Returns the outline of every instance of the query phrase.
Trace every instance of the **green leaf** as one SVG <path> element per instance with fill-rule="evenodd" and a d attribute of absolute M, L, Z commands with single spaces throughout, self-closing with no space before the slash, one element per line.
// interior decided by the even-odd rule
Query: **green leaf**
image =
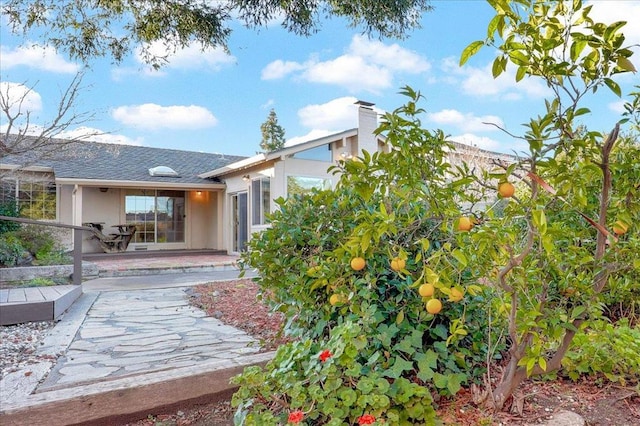
<path fill-rule="evenodd" d="M 571 318 L 572 320 L 577 318 L 583 313 L 586 311 L 586 307 L 584 306 L 577 306 L 572 310 L 571 314 Z"/>
<path fill-rule="evenodd" d="M 515 81 L 518 82 L 522 80 L 525 76 L 527 71 L 527 66 L 524 65 L 519 67 L 518 68 L 516 72 Z"/>
<path fill-rule="evenodd" d="M 538 360 L 538 364 L 540 367 L 541 368 L 546 371 L 547 367 L 546 359 L 544 357 L 540 357 Z"/>
<path fill-rule="evenodd" d="M 411 336 L 406 336 L 406 337 L 392 348 L 395 350 L 401 351 L 410 355 L 412 355 L 415 351 L 415 349 L 411 341 Z"/>
<path fill-rule="evenodd" d="M 454 249 L 451 253 L 452 256 L 457 260 L 461 267 L 461 268 L 465 268 L 466 267 L 468 263 L 467 259 L 463 253 L 463 252 L 458 249 Z"/>
<path fill-rule="evenodd" d="M 571 44 L 570 51 L 570 55 L 572 62 L 576 62 L 582 52 L 587 45 L 587 41 L 585 40 L 576 40 Z"/>
<path fill-rule="evenodd" d="M 527 360 L 526 367 L 527 376 L 530 376 L 536 363 L 536 358 L 532 357 Z"/>
<path fill-rule="evenodd" d="M 637 71 L 634 65 L 628 58 L 621 56 L 619 57 L 618 58 L 617 63 L 618 67 L 626 71 L 629 71 L 634 73 L 637 72 Z"/>
<path fill-rule="evenodd" d="M 529 62 L 528 58 L 523 52 L 515 50 L 510 52 L 509 53 L 509 57 L 513 63 L 519 66 L 526 66 L 530 63 Z"/>
<path fill-rule="evenodd" d="M 337 395 L 343 402 L 346 407 L 350 407 L 356 402 L 357 396 L 356 392 L 353 389 L 349 388 L 343 388 L 338 391 Z"/>
<path fill-rule="evenodd" d="M 533 222 L 536 227 L 539 230 L 540 234 L 544 235 L 546 233 L 547 229 L 547 223 L 546 216 L 544 210 L 539 209 L 532 211 L 532 216 Z"/>
<path fill-rule="evenodd" d="M 448 375 L 447 386 L 447 390 L 452 394 L 450 395 L 455 395 L 461 388 L 461 383 L 464 381 L 466 377 L 462 374 L 450 374 Z"/>
<path fill-rule="evenodd" d="M 487 36 L 489 39 L 493 38 L 494 32 L 499 31 L 500 27 L 504 25 L 504 15 L 498 14 L 497 15 L 493 17 L 489 24 L 487 28 Z"/>
<path fill-rule="evenodd" d="M 619 21 L 612 24 L 607 27 L 604 33 L 604 39 L 608 41 L 609 41 L 613 38 L 620 28 L 622 28 L 628 22 L 624 21 Z"/>
<path fill-rule="evenodd" d="M 418 363 L 419 368 L 426 367 L 435 369 L 437 366 L 438 354 L 431 349 L 429 349 L 425 352 L 416 354 L 415 358 Z"/>
<path fill-rule="evenodd" d="M 495 79 L 496 78 L 503 72 L 502 59 L 504 58 L 500 57 L 496 57 L 493 62 L 492 67 L 492 75 Z"/>
<path fill-rule="evenodd" d="M 462 52 L 459 64 L 461 66 L 465 64 L 471 56 L 475 55 L 484 45 L 484 41 L 475 41 L 471 43 L 470 43 Z"/>
<path fill-rule="evenodd" d="M 402 310 L 397 314 L 396 319 L 396 324 L 401 324 L 403 321 L 405 316 L 404 311 L 405 310 Z"/>
<path fill-rule="evenodd" d="M 614 93 L 619 97 L 621 97 L 621 89 L 619 85 L 613 80 L 609 78 L 605 78 L 604 81 L 607 86 Z"/>
<path fill-rule="evenodd" d="M 413 363 L 404 359 L 400 356 L 396 356 L 394 363 L 391 368 L 387 369 L 384 373 L 384 376 L 392 378 L 397 378 L 401 377 L 403 372 L 409 370 L 413 370 Z"/>
<path fill-rule="evenodd" d="M 551 254 L 553 250 L 554 246 L 554 240 L 553 236 L 549 234 L 545 234 L 542 238 L 542 244 L 544 249 L 547 254 Z"/>
<path fill-rule="evenodd" d="M 433 379 L 434 384 L 437 388 L 442 389 L 446 388 L 448 385 L 448 376 L 439 373 L 435 373 Z"/>

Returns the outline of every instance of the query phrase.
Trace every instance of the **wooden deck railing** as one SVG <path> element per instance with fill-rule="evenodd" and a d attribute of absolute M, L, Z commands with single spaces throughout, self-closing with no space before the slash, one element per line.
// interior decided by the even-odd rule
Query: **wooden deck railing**
<path fill-rule="evenodd" d="M 73 272 L 72 276 L 73 280 L 73 284 L 78 285 L 82 284 L 82 231 L 92 231 L 92 228 L 84 226 L 71 225 L 58 223 L 38 221 L 29 219 L 5 216 L 0 215 L 0 220 L 10 221 L 35 225 L 56 227 L 60 228 L 73 229 Z"/>

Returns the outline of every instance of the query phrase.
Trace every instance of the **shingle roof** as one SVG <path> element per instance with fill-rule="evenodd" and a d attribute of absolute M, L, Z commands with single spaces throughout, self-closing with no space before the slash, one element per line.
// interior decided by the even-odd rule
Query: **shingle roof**
<path fill-rule="evenodd" d="M 83 142 L 73 147 L 69 155 L 59 158 L 46 159 L 36 162 L 37 165 L 52 167 L 56 178 L 71 179 L 93 179 L 103 181 L 132 181 L 180 184 L 187 184 L 220 183 L 217 179 L 200 179 L 198 175 L 246 158 L 241 156 L 236 156 L 169 149 L 154 148 L 141 146 L 111 144 L 92 142 Z M 158 166 L 168 166 L 175 170 L 180 177 L 150 176 L 149 169 Z M 2 161 L 16 164 L 21 159 L 10 155 Z"/>

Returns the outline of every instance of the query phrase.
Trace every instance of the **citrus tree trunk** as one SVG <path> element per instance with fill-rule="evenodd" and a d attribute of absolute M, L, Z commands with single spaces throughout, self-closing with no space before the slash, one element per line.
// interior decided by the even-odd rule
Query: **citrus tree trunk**
<path fill-rule="evenodd" d="M 486 402 L 496 410 L 503 410 L 507 401 L 522 382 L 528 377 L 526 367 L 518 365 L 531 342 L 531 334 L 527 334 L 518 343 L 515 331 L 516 321 L 515 308 L 517 301 L 514 296 L 512 300 L 512 311 L 509 319 L 510 335 L 513 343 L 509 351 L 509 362 L 499 382 L 492 393 L 492 397 Z M 606 227 L 607 214 L 612 186 L 612 179 L 609 161 L 611 152 L 619 134 L 619 123 L 618 123 L 601 146 L 601 161 L 600 166 L 603 176 L 599 208 L 599 215 L 597 224 L 592 224 L 598 229 L 594 258 L 596 263 L 602 260 L 605 254 L 607 244 L 608 234 Z M 537 365 L 531 371 L 530 376 L 546 374 L 561 369 L 562 361 L 577 331 L 584 322 L 584 318 L 580 317 L 572 321 L 572 328 L 567 328 L 560 345 L 551 358 L 546 360 L 546 365 L 544 369 Z M 604 265 L 599 265 L 604 267 L 594 277 L 593 287 L 595 295 L 601 293 L 604 289 L 609 277 L 609 269 Z M 502 278 L 511 269 L 507 268 L 503 271 Z M 534 182 L 533 189 L 534 197 L 536 193 L 536 186 Z M 526 249 L 520 256 L 529 254 Z M 502 287 L 507 286 L 502 280 Z"/>

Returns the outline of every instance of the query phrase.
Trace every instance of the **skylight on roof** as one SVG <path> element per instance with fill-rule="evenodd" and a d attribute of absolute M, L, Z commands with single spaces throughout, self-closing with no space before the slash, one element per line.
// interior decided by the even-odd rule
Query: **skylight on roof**
<path fill-rule="evenodd" d="M 157 167 L 150 168 L 149 171 L 150 176 L 159 177 L 179 177 L 179 175 L 176 171 L 171 168 L 167 166 L 155 166 Z"/>

